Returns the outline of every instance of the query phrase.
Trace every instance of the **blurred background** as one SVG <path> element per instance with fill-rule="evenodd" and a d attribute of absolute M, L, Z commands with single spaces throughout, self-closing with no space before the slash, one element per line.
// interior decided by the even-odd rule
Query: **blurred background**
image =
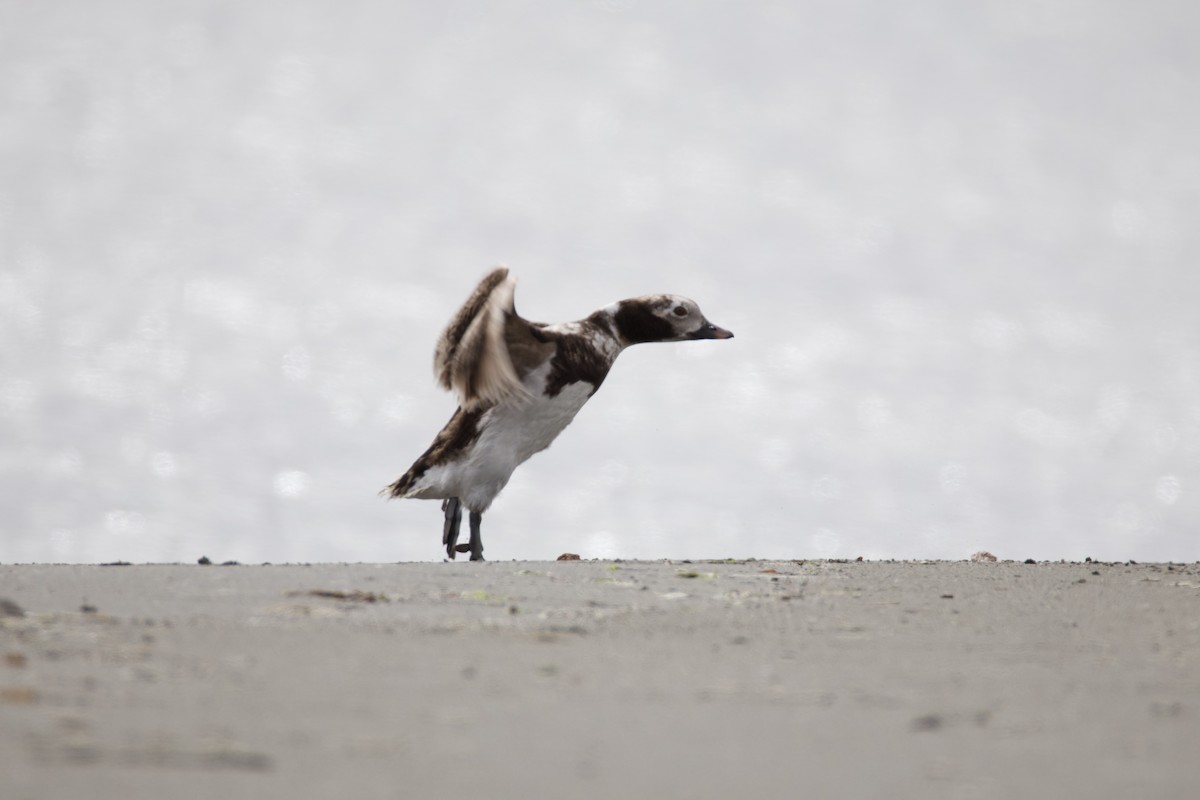
<path fill-rule="evenodd" d="M 1002 558 L 1200 560 L 1200 102 L 1200 4 L 1090 0 L 715 2 L 302 2 L 0 1 L 0 561 L 387 561 L 440 559 L 441 515 L 436 501 L 385 502 L 376 495 L 426 448 L 455 406 L 432 382 L 432 348 L 441 328 L 490 266 L 507 263 L 518 277 L 517 309 L 535 321 L 575 320 L 616 299 L 655 291 L 688 295 L 737 339 L 632 348 L 555 446 L 520 468 L 484 520 L 489 558 L 617 557 L 964 558 L 985 549 Z"/>

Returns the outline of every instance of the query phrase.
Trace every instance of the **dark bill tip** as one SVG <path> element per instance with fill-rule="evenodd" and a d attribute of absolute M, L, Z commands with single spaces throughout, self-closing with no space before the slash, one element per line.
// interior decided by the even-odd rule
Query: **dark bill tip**
<path fill-rule="evenodd" d="M 714 325 L 707 321 L 699 329 L 692 334 L 690 338 L 697 339 L 729 339 L 734 338 L 734 334 L 730 331 Z"/>

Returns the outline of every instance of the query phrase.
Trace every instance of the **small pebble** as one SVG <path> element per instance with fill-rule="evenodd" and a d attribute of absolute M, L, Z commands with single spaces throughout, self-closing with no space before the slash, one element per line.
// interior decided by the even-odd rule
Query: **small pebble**
<path fill-rule="evenodd" d="M 937 714 L 929 714 L 914 719 L 911 724 L 912 729 L 919 732 L 932 731 L 939 729 L 943 726 L 944 722 L 943 718 Z"/>

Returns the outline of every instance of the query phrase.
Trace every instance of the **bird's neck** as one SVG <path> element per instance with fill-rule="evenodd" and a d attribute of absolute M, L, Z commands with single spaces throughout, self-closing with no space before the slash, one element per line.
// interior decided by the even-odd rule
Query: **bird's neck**
<path fill-rule="evenodd" d="M 577 323 L 580 333 L 585 336 L 597 350 L 605 355 L 611 363 L 631 342 L 624 338 L 620 331 L 615 318 L 616 309 L 619 304 L 613 304 L 594 312 L 586 318 Z"/>

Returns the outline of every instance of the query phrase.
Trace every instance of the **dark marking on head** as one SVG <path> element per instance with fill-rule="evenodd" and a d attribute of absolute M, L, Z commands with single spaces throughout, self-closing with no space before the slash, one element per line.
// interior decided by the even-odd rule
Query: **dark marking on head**
<path fill-rule="evenodd" d="M 435 464 L 453 462 L 462 457 L 480 435 L 479 423 L 487 409 L 478 409 L 471 411 L 464 411 L 460 406 L 445 427 L 438 433 L 430 447 L 413 464 L 408 471 L 393 483 L 384 489 L 383 493 L 393 497 L 403 497 L 424 474 Z"/>
<path fill-rule="evenodd" d="M 665 341 L 674 338 L 677 334 L 670 322 L 656 314 L 651 300 L 638 298 L 620 302 L 614 318 L 618 334 L 626 342 L 630 344 Z"/>

